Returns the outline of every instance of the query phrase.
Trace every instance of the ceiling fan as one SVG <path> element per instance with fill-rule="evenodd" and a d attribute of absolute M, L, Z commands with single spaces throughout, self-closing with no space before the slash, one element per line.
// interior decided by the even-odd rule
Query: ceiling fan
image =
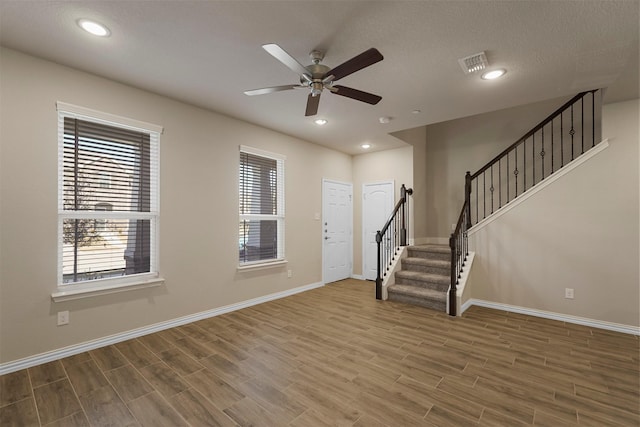
<path fill-rule="evenodd" d="M 317 114 L 321 92 L 325 89 L 332 93 L 350 98 L 373 105 L 377 104 L 382 98 L 380 96 L 348 87 L 334 84 L 338 80 L 382 60 L 383 56 L 377 49 L 371 48 L 333 68 L 320 64 L 324 57 L 324 52 L 314 50 L 309 54 L 313 63 L 305 67 L 290 55 L 277 44 L 266 44 L 261 46 L 271 55 L 300 76 L 300 84 L 277 86 L 245 91 L 244 93 L 249 96 L 267 94 L 280 91 L 303 88 L 308 88 L 312 91 L 308 94 L 305 116 L 312 116 Z"/>

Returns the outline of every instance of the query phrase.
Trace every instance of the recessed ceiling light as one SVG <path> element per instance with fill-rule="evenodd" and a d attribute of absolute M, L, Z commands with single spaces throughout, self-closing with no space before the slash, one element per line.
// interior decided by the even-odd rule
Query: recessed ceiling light
<path fill-rule="evenodd" d="M 392 119 L 393 118 L 388 116 L 384 116 L 379 118 L 379 122 L 382 124 L 386 124 L 390 122 Z"/>
<path fill-rule="evenodd" d="M 487 80 L 491 80 L 496 79 L 502 76 L 506 73 L 506 69 L 498 69 L 496 70 L 488 71 L 481 76 L 481 78 Z"/>
<path fill-rule="evenodd" d="M 371 144 L 367 143 L 363 143 L 362 145 L 361 143 L 361 148 L 366 149 L 367 149 L 371 148 Z"/>
<path fill-rule="evenodd" d="M 320 126 L 327 124 L 329 122 L 325 119 L 317 119 L 313 121 L 315 122 L 314 123 Z"/>
<path fill-rule="evenodd" d="M 86 31 L 94 35 L 102 37 L 106 37 L 110 35 L 109 29 L 103 25 L 91 20 L 81 19 L 77 22 L 79 26 Z"/>
<path fill-rule="evenodd" d="M 421 113 L 421 110 L 419 109 L 414 109 L 413 111 L 412 109 L 412 114 L 417 114 Z"/>

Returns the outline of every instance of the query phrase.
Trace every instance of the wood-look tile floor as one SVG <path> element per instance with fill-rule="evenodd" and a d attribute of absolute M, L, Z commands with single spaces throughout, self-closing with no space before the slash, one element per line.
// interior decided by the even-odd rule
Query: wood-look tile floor
<path fill-rule="evenodd" d="M 359 426 L 544 426 L 639 426 L 639 337 L 472 306 L 460 319 L 419 307 L 375 300 L 373 283 L 347 279 L 325 287 L 66 358 L 0 377 L 0 426 Z"/>

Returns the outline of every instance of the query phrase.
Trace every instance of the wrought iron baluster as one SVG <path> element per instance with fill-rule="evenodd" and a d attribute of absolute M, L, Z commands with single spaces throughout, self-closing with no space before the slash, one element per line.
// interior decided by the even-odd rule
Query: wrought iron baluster
<path fill-rule="evenodd" d="M 483 172 L 483 219 L 486 218 L 486 172 Z"/>
<path fill-rule="evenodd" d="M 582 97 L 581 100 L 581 154 L 585 153 L 584 152 L 584 97 Z"/>
<path fill-rule="evenodd" d="M 536 185 L 535 174 L 535 132 L 532 136 L 533 140 L 532 155 L 532 185 L 534 186 Z"/>
<path fill-rule="evenodd" d="M 574 136 L 575 132 L 574 125 L 574 108 L 572 103 L 571 108 L 571 128 L 569 132 L 569 133 L 571 137 L 571 159 L 573 162 L 574 158 Z"/>
<path fill-rule="evenodd" d="M 502 207 L 501 202 L 501 187 L 502 189 L 501 180 L 501 159 L 499 159 L 498 162 L 498 176 L 499 174 L 498 181 L 499 181 L 498 186 L 499 204 L 499 208 L 501 208 Z"/>
<path fill-rule="evenodd" d="M 479 201 L 479 193 L 478 189 L 479 181 L 477 177 L 476 176 L 475 182 L 476 180 L 476 193 L 475 191 L 476 197 L 476 225 L 479 221 L 479 213 L 478 209 Z"/>
<path fill-rule="evenodd" d="M 545 153 L 546 155 L 544 148 L 544 127 L 541 129 L 542 133 L 542 148 L 540 153 L 541 157 L 541 161 L 542 167 L 541 166 L 542 172 L 542 176 L 541 180 L 544 180 L 545 176 L 544 167 Z"/>
<path fill-rule="evenodd" d="M 595 145 L 595 92 L 591 92 L 592 100 L 592 149 Z"/>
<path fill-rule="evenodd" d="M 387 258 L 387 263 L 386 268 L 387 272 L 389 271 L 389 267 L 391 260 L 391 249 L 390 251 L 391 245 L 391 237 L 387 236 L 386 242 Z M 394 217 L 392 229 L 392 234 L 395 235 L 397 234 L 397 222 Z"/>
<path fill-rule="evenodd" d="M 509 163 L 509 156 L 507 153 L 506 158 L 506 170 L 507 174 L 506 176 L 507 192 L 507 196 L 506 203 L 508 204 L 510 201 L 509 185 L 510 179 L 510 175 L 509 170 L 510 172 Z"/>
<path fill-rule="evenodd" d="M 552 119 L 550 124 L 551 128 L 551 172 L 553 175 L 554 171 L 554 134 L 553 121 Z"/>
<path fill-rule="evenodd" d="M 515 194 L 514 198 L 517 198 L 518 196 L 518 178 L 519 170 L 518 172 L 517 153 L 517 144 L 515 147 L 514 153 L 515 151 L 515 167 L 514 171 L 515 181 Z"/>
<path fill-rule="evenodd" d="M 491 203 L 491 212 L 493 215 L 494 209 L 494 191 L 493 172 L 493 165 L 492 163 L 490 170 L 491 168 L 491 185 L 490 189 Z"/>
<path fill-rule="evenodd" d="M 561 157 L 561 169 L 564 165 L 564 148 L 563 143 L 564 139 L 563 128 L 563 119 L 564 113 L 563 111 L 560 115 L 560 136 L 561 140 L 560 141 L 561 147 L 560 151 Z"/>
<path fill-rule="evenodd" d="M 526 186 L 526 137 L 523 141 L 523 169 L 525 173 L 523 175 L 523 191 L 526 191 L 527 187 Z"/>

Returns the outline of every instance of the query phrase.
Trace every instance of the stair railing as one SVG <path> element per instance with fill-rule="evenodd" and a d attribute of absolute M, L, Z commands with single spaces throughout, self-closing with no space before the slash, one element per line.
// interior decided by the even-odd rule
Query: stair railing
<path fill-rule="evenodd" d="M 457 303 L 456 299 L 457 293 L 457 287 L 468 256 L 468 246 L 467 231 L 470 226 L 469 206 L 467 200 L 465 200 L 453 232 L 449 239 L 449 245 L 451 252 L 450 275 L 451 279 L 449 293 L 449 314 L 455 317 L 457 310 Z M 470 186 L 469 173 L 467 174 L 465 185 L 465 193 L 468 186 Z"/>
<path fill-rule="evenodd" d="M 601 91 L 597 89 L 579 93 L 567 102 L 475 173 L 467 172 L 465 176 L 465 200 L 455 228 L 449 239 L 451 254 L 451 285 L 449 295 L 449 314 L 456 315 L 456 291 L 468 253 L 467 230 L 506 205 L 553 173 L 578 157 L 601 141 Z"/>
<path fill-rule="evenodd" d="M 580 93 L 567 102 L 488 163 L 466 179 L 465 202 L 468 202 L 469 227 L 478 223 L 522 194 L 600 142 L 601 135 L 600 118 L 601 110 L 599 89 Z"/>
<path fill-rule="evenodd" d="M 395 258 L 400 248 L 407 245 L 407 235 L 409 224 L 409 196 L 413 194 L 412 188 L 407 189 L 403 183 L 400 190 L 400 198 L 389 218 L 381 230 L 376 232 L 377 254 L 376 296 L 379 301 L 382 299 L 382 283 L 384 278 L 388 273 Z"/>

